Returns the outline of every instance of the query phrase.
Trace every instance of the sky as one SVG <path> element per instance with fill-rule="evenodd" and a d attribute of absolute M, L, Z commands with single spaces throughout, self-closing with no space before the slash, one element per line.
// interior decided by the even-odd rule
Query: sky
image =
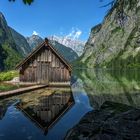
<path fill-rule="evenodd" d="M 7 0 L 0 0 L 0 10 L 4 15 L 7 21 L 8 25 L 26 37 L 31 35 L 34 34 L 38 35 L 44 38 L 50 36 L 54 35 L 61 36 L 68 36 L 75 39 L 79 39 L 85 41 L 88 39 L 91 28 L 96 25 L 102 22 L 109 8 L 110 7 L 101 7 L 106 4 L 111 0 L 104 0 L 104 2 L 99 2 L 103 0 L 34 0 L 34 4 L 33 2 L 30 6 L 23 4 L 22 0 L 17 0 L 14 2 L 10 2 Z"/>

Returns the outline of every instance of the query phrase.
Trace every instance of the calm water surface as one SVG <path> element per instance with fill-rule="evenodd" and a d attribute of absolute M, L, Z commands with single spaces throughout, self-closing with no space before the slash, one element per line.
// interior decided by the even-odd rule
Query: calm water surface
<path fill-rule="evenodd" d="M 20 95 L 5 99 L 0 99 L 0 140 L 62 140 L 66 134 L 68 130 L 78 123 L 81 118 L 88 112 L 93 109 L 97 109 L 106 101 L 111 101 L 125 104 L 140 108 L 140 71 L 136 70 L 122 71 L 117 70 L 115 71 L 109 70 L 105 70 L 81 69 L 74 72 L 71 82 L 71 87 L 64 88 L 58 89 L 43 89 L 28 93 Z"/>

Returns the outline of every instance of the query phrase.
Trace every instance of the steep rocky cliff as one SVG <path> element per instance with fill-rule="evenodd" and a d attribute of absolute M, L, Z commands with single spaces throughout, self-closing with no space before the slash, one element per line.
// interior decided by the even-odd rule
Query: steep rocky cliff
<path fill-rule="evenodd" d="M 10 27 L 9 27 L 12 34 L 12 36 L 15 42 L 18 47 L 17 46 L 18 52 L 19 52 L 23 55 L 21 56 L 25 56 L 23 57 L 27 56 L 27 54 L 31 52 L 31 49 L 25 37 Z"/>
<path fill-rule="evenodd" d="M 133 1 L 133 5 L 130 6 L 131 1 L 124 0 L 125 2 L 124 12 L 123 17 L 123 27 L 121 23 L 120 25 L 120 20 L 116 18 L 116 12 L 119 5 L 117 6 L 115 5 L 106 16 L 102 24 L 98 25 L 97 26 L 92 28 L 90 36 L 85 46 L 84 53 L 81 57 L 79 61 L 82 65 L 83 64 L 88 67 L 105 67 L 114 68 L 135 67 L 140 67 L 140 1 L 138 0 Z M 122 2 L 119 0 L 117 0 L 117 2 Z"/>
<path fill-rule="evenodd" d="M 13 69 L 19 61 L 29 53 L 31 52 L 31 49 L 24 36 L 23 36 L 10 27 L 9 27 L 5 18 L 3 14 L 0 11 L 0 71 L 6 70 Z"/>
<path fill-rule="evenodd" d="M 10 30 L 9 29 L 9 28 L 5 19 L 2 13 L 0 13 L 0 71 L 5 70 L 11 69 L 12 68 L 21 60 L 22 56 L 19 52 L 18 54 L 18 51 L 16 43 L 15 43 Z"/>

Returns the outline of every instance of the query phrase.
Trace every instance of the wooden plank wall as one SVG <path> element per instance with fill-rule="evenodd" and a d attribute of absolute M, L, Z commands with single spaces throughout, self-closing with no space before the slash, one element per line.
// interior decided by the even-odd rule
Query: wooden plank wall
<path fill-rule="evenodd" d="M 24 82 L 33 82 L 45 84 L 49 82 L 66 82 L 70 81 L 70 73 L 67 67 L 62 61 L 62 60 L 57 57 L 50 49 L 45 46 L 41 49 L 41 50 L 26 62 L 22 67 L 20 71 L 20 80 Z"/>

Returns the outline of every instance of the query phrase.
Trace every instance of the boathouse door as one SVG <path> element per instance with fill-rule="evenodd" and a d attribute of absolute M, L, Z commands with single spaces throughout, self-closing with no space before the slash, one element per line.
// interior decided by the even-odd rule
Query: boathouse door
<path fill-rule="evenodd" d="M 38 62 L 37 71 L 37 83 L 39 84 L 43 84 L 47 85 L 49 82 L 49 64 L 51 63 L 45 62 Z"/>

